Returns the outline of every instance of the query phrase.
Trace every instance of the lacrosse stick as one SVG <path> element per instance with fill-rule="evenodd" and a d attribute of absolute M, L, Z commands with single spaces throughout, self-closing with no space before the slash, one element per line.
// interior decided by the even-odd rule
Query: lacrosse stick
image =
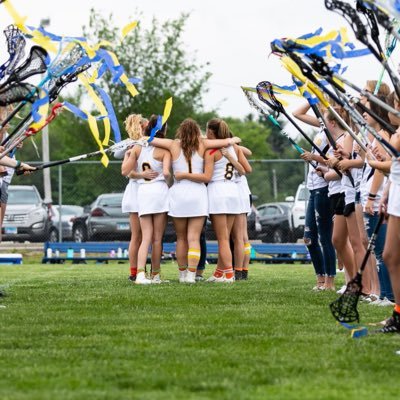
<path fill-rule="evenodd" d="M 324 160 L 327 160 L 328 158 L 325 153 L 321 150 L 319 148 L 300 127 L 286 111 L 283 106 L 276 98 L 273 91 L 272 84 L 267 81 L 263 81 L 258 84 L 256 89 L 258 94 L 259 99 L 264 103 L 268 105 L 270 108 L 278 113 L 282 113 L 293 125 L 299 132 Z M 335 172 L 341 177 L 342 173 L 336 168 L 334 168 Z M 263 94 L 264 93 L 268 94 L 270 101 L 267 100 Z"/>
<path fill-rule="evenodd" d="M 13 71 L 20 60 L 24 55 L 24 51 L 26 42 L 24 37 L 21 31 L 14 25 L 10 25 L 3 31 L 6 37 L 7 43 L 7 50 L 9 54 L 9 58 L 0 68 L 0 79 L 4 78 L 5 74 L 9 74 Z"/>
<path fill-rule="evenodd" d="M 17 138 L 12 141 L 9 145 L 0 155 L 0 159 L 11 152 L 21 143 L 27 138 L 31 137 L 35 135 L 39 132 L 46 126 L 52 122 L 58 114 L 62 111 L 63 103 L 58 103 L 52 108 L 51 112 L 44 122 L 44 124 L 37 128 L 33 128 L 31 127 L 27 129 L 22 131 L 24 133 Z"/>
<path fill-rule="evenodd" d="M 29 57 L 18 67 L 12 71 L 6 81 L 0 85 L 0 90 L 6 87 L 10 84 L 14 82 L 18 82 L 19 83 L 34 75 L 44 73 L 47 68 L 46 60 L 48 59 L 48 54 L 45 49 L 39 46 L 33 46 L 30 51 Z"/>
<path fill-rule="evenodd" d="M 56 99 L 58 95 L 65 86 L 70 83 L 77 80 L 78 75 L 86 70 L 92 65 L 87 61 L 86 63 L 81 65 L 70 72 L 60 75 L 56 79 L 52 79 L 47 82 L 47 87 L 49 98 L 49 103 L 51 103 Z M 28 114 L 18 125 L 14 130 L 8 137 L 4 139 L 1 145 L 6 145 L 14 136 L 20 133 L 24 133 L 26 129 L 26 124 L 30 124 L 32 121 L 31 114 Z M 30 100 L 31 97 L 28 96 Z"/>
<path fill-rule="evenodd" d="M 47 72 L 45 76 L 37 86 L 38 88 L 42 88 L 47 83 L 51 86 L 52 80 L 56 80 L 63 75 L 73 73 L 75 69 L 78 69 L 85 60 L 86 53 L 80 44 L 75 43 L 71 51 L 65 54 L 61 50 L 61 45 L 57 55 L 47 68 Z M 1 130 L 30 100 L 29 94 L 7 117 L 0 125 Z M 35 94 L 32 91 L 32 96 Z"/>
<path fill-rule="evenodd" d="M 83 154 L 65 159 L 61 160 L 54 161 L 36 166 L 36 169 L 29 172 L 33 172 L 45 169 L 51 167 L 77 161 L 95 156 L 106 153 L 120 151 L 127 149 L 135 145 L 139 145 L 143 147 L 147 147 L 149 143 L 147 138 L 145 139 L 141 139 L 137 140 L 127 139 L 117 143 L 107 148 L 107 149 L 95 151 L 90 153 Z M 22 175 L 25 171 L 16 171 L 16 175 Z"/>
<path fill-rule="evenodd" d="M 350 105 L 335 94 L 324 85 L 315 77 L 311 68 L 300 59 L 296 54 L 290 53 L 290 58 L 296 65 L 296 67 L 300 68 L 300 72 L 307 78 L 308 78 L 314 83 L 324 92 L 347 111 L 352 119 L 359 125 L 361 133 L 365 130 L 369 131 L 391 154 L 397 158 L 400 154 L 388 141 L 383 138 L 370 126 L 366 122 L 362 116 Z M 335 117 L 359 145 L 363 151 L 367 151 L 366 147 L 364 144 L 352 130 L 349 126 L 326 100 L 320 91 L 313 85 L 306 84 L 310 89 L 326 107 L 330 110 Z M 294 68 L 290 68 L 290 72 L 296 76 L 299 79 L 303 81 L 305 78 L 302 79 Z"/>
<path fill-rule="evenodd" d="M 370 238 L 366 252 L 359 270 L 354 278 L 347 284 L 345 292 L 336 300 L 330 304 L 330 309 L 333 316 L 338 322 L 350 323 L 355 321 L 359 322 L 359 314 L 357 308 L 358 301 L 362 291 L 362 275 L 367 263 L 369 257 L 374 248 L 377 235 L 384 219 L 384 215 L 382 212 Z"/>
<path fill-rule="evenodd" d="M 357 39 L 365 45 L 366 45 L 371 52 L 373 54 L 386 70 L 393 84 L 398 97 L 400 97 L 400 81 L 396 74 L 392 71 L 389 65 L 387 60 L 381 52 L 376 50 L 369 42 L 368 37 L 367 30 L 363 24 L 356 10 L 352 8 L 350 4 L 337 0 L 325 0 L 325 5 L 328 10 L 334 11 L 338 13 L 344 17 L 351 27 Z"/>
<path fill-rule="evenodd" d="M 284 129 L 273 115 L 265 110 L 258 104 L 256 102 L 251 96 L 249 91 L 242 87 L 243 92 L 251 107 L 258 111 L 265 119 L 273 123 L 289 141 L 299 154 L 303 154 L 305 152 L 289 135 Z M 310 160 L 309 163 L 315 168 L 317 168 L 317 164 Z"/>

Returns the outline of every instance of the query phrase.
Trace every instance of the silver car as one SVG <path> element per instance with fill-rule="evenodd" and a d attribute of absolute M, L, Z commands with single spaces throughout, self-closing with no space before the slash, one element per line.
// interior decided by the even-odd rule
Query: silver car
<path fill-rule="evenodd" d="M 111 193 L 109 194 L 103 194 L 99 196 L 92 205 L 91 210 L 87 219 L 87 228 L 89 240 L 124 239 L 129 241 L 130 235 L 130 231 L 129 218 L 128 214 L 123 214 L 121 207 L 123 193 Z"/>
<path fill-rule="evenodd" d="M 73 220 L 77 217 L 83 214 L 84 208 L 80 206 L 74 205 L 62 205 L 61 207 L 58 205 L 54 205 L 51 207 L 52 215 L 52 219 L 53 225 L 57 230 L 59 239 L 64 241 L 68 240 L 72 240 L 73 236 L 72 228 L 73 224 Z M 61 230 L 61 235 L 59 234 L 60 230 Z M 61 224 L 61 229 L 60 228 L 60 222 Z M 60 209 L 62 210 L 60 214 Z"/>
<path fill-rule="evenodd" d="M 8 202 L 2 228 L 2 236 L 3 240 L 21 241 L 42 241 L 51 240 L 54 235 L 54 229 L 52 225 L 48 207 L 43 201 L 36 187 L 34 186 L 10 185 L 8 189 Z"/>

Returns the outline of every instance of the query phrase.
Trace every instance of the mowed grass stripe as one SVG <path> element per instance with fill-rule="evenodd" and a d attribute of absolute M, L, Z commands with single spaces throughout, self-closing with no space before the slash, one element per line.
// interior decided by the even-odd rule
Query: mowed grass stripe
<path fill-rule="evenodd" d="M 51 265 L 0 266 L 0 286 L 6 286 L 7 297 L 0 301 L 8 308 L 0 309 L 0 399 L 195 399 L 307 399 L 398 398 L 398 390 L 390 382 L 400 361 L 394 350 L 400 349 L 400 336 L 373 336 L 358 340 L 351 339 L 348 331 L 335 324 L 327 305 L 337 296 L 333 293 L 315 293 L 310 290 L 314 283 L 314 275 L 311 266 L 295 265 L 251 265 L 250 281 L 226 285 L 201 283 L 192 286 L 177 284 L 176 264 L 163 265 L 165 278 L 172 281 L 168 284 L 144 287 L 128 283 L 126 265 L 117 264 Z M 390 309 L 361 304 L 359 308 L 363 323 L 382 320 L 390 314 Z"/>

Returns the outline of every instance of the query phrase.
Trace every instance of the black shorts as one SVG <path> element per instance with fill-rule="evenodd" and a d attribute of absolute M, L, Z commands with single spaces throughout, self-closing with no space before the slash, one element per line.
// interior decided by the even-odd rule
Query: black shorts
<path fill-rule="evenodd" d="M 355 213 L 355 202 L 353 202 L 346 205 L 345 206 L 343 211 L 343 215 L 346 217 L 350 216 L 354 211 Z"/>
<path fill-rule="evenodd" d="M 330 201 L 330 207 L 331 215 L 344 215 L 345 201 L 345 194 L 343 193 L 337 193 L 329 197 Z"/>

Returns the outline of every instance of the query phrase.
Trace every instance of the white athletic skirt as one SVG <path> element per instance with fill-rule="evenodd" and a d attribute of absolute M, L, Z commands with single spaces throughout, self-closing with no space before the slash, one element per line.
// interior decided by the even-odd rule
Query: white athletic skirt
<path fill-rule="evenodd" d="M 222 181 L 218 181 L 210 182 L 207 187 L 208 191 L 209 214 L 239 214 L 243 213 L 241 206 L 241 198 L 239 192 L 238 185 L 235 181 L 224 180 Z"/>
<path fill-rule="evenodd" d="M 388 209 L 387 211 L 389 215 L 394 215 L 392 216 L 400 217 L 400 184 L 398 184 L 391 182 L 389 193 L 388 205 Z"/>
<path fill-rule="evenodd" d="M 131 179 L 130 179 L 126 187 L 122 200 L 122 212 L 125 213 L 138 213 L 139 210 L 137 198 L 138 184 L 135 180 Z"/>
<path fill-rule="evenodd" d="M 243 181 L 237 182 L 239 195 L 240 197 L 240 201 L 241 213 L 246 213 L 246 214 L 250 213 L 251 209 L 250 198 L 250 191 L 249 187 L 247 183 L 247 179 L 246 181 L 241 180 Z"/>
<path fill-rule="evenodd" d="M 183 218 L 203 216 L 208 216 L 208 200 L 207 187 L 202 183 L 198 183 L 187 180 L 183 180 L 178 182 L 174 182 L 173 186 L 169 190 L 169 215 L 173 217 L 181 217 Z"/>
<path fill-rule="evenodd" d="M 168 186 L 164 180 L 160 180 L 155 182 L 149 183 L 138 184 L 138 191 L 137 195 L 139 212 L 139 216 L 167 212 L 169 211 L 168 192 Z"/>

